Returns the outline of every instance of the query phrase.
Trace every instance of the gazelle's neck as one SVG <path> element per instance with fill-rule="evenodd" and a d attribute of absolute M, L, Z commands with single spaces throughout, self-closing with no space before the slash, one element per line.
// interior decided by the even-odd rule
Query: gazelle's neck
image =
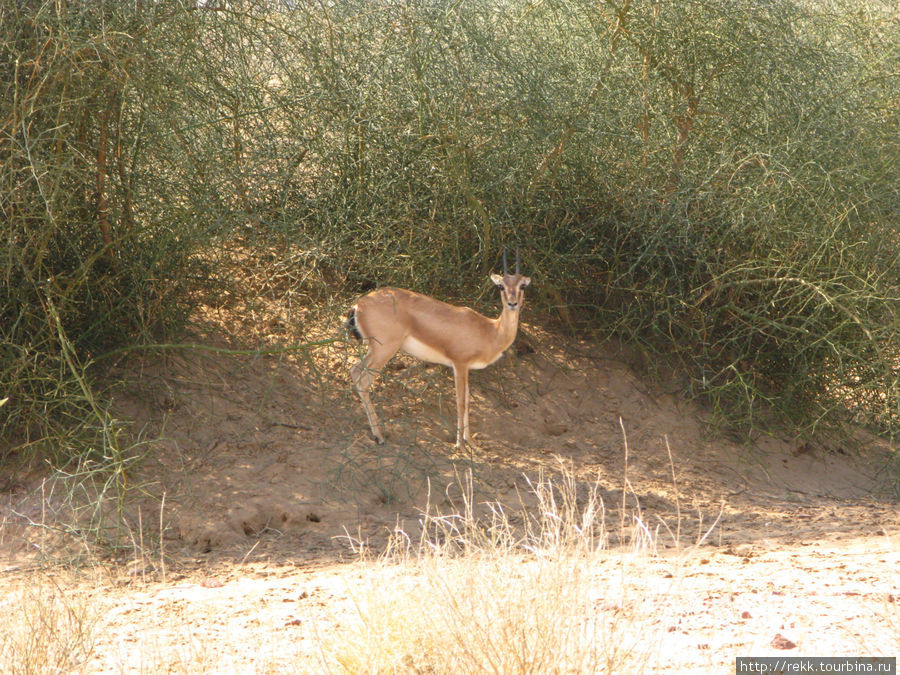
<path fill-rule="evenodd" d="M 495 321 L 497 328 L 497 338 L 504 351 L 514 340 L 517 333 L 519 318 L 519 313 L 518 309 L 513 310 L 508 308 L 505 302 L 501 314 Z"/>

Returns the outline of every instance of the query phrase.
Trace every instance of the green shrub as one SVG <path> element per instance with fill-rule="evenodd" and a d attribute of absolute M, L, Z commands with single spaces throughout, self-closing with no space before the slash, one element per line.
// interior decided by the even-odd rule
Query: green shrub
<path fill-rule="evenodd" d="M 111 349 L 176 329 L 189 310 L 193 289 L 228 283 L 216 274 L 217 255 L 238 245 L 265 248 L 330 280 L 323 293 L 353 293 L 376 282 L 401 284 L 491 307 L 485 275 L 497 266 L 502 245 L 519 244 L 536 289 L 530 302 L 571 329 L 624 336 L 680 365 L 693 394 L 705 397 L 726 423 L 750 434 L 760 423 L 787 420 L 805 430 L 844 420 L 849 412 L 894 433 L 900 409 L 898 322 L 900 243 L 898 235 L 898 33 L 892 3 L 869 0 L 806 4 L 790 0 L 662 3 L 647 0 L 464 2 L 227 3 L 21 2 L 1 14 L 0 148 L 3 220 L 0 394 L 10 398 L 2 431 L 15 445 L 78 428 L 85 416 L 84 365 Z"/>
<path fill-rule="evenodd" d="M 48 451 L 58 461 L 87 445 L 101 448 L 110 420 L 96 400 L 88 362 L 108 349 L 152 336 L 155 332 L 178 324 L 187 307 L 186 285 L 197 238 L 181 191 L 167 190 L 167 176 L 159 171 L 160 144 L 166 125 L 162 81 L 177 65 L 159 61 L 176 40 L 166 44 L 165 29 L 173 20 L 167 8 L 115 2 L 81 3 L 22 1 L 0 9 L 0 203 L 3 244 L 0 248 L 0 394 L 9 399 L 0 423 L 5 452 L 15 447 Z"/>

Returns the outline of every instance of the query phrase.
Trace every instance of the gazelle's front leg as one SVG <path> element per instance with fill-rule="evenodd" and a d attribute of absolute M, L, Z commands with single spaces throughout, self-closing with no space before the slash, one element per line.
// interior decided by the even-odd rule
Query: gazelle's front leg
<path fill-rule="evenodd" d="M 469 379 L 469 372 L 467 369 L 465 381 L 464 404 L 463 429 L 463 438 L 466 443 L 470 443 L 471 441 L 469 427 L 470 394 Z"/>
<path fill-rule="evenodd" d="M 453 365 L 456 395 L 457 413 L 457 428 L 456 447 L 461 449 L 465 442 L 469 442 L 468 413 L 469 395 L 468 374 L 469 376 L 468 368 L 463 365 Z"/>

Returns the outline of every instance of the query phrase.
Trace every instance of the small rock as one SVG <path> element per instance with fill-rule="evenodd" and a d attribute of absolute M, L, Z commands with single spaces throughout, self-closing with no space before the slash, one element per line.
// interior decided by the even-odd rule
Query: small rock
<path fill-rule="evenodd" d="M 792 649 L 796 648 L 796 644 L 779 633 L 777 633 L 771 642 L 771 646 L 776 649 L 784 649 L 782 650 Z"/>
<path fill-rule="evenodd" d="M 544 427 L 545 433 L 551 436 L 560 436 L 568 431 L 568 427 L 562 423 L 550 421 L 546 421 Z"/>

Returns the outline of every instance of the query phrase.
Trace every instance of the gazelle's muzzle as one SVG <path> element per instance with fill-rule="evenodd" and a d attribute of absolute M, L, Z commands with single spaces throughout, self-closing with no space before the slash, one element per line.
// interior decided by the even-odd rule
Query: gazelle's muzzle
<path fill-rule="evenodd" d="M 506 307 L 510 310 L 515 311 L 521 306 L 521 295 L 517 292 L 511 292 L 507 287 L 503 291 L 503 300 Z"/>

